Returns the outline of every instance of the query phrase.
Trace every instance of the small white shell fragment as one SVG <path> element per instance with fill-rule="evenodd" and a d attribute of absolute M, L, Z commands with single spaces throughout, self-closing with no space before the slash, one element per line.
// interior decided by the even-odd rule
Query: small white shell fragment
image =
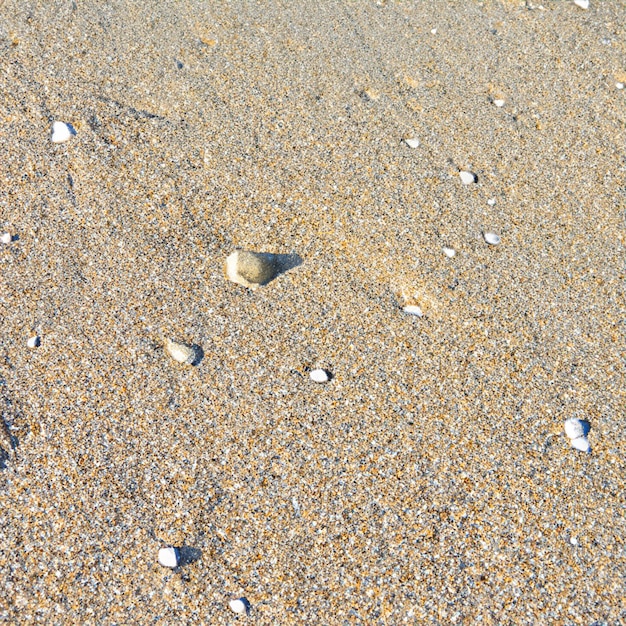
<path fill-rule="evenodd" d="M 225 270 L 227 278 L 233 282 L 254 290 L 255 289 L 270 282 L 279 272 L 275 255 L 268 253 L 261 253 L 249 251 L 237 250 L 226 259 Z"/>
<path fill-rule="evenodd" d="M 564 423 L 564 429 L 566 436 L 570 439 L 574 439 L 585 436 L 585 426 L 581 419 L 575 418 L 568 418 Z"/>
<path fill-rule="evenodd" d="M 327 371 L 321 368 L 317 368 L 310 371 L 310 376 L 311 380 L 317 383 L 325 383 L 329 381 L 330 377 Z"/>
<path fill-rule="evenodd" d="M 491 198 L 487 200 L 487 204 L 490 206 L 494 206 L 496 204 L 496 200 L 495 198 Z"/>
<path fill-rule="evenodd" d="M 174 569 L 174 568 L 178 567 L 180 560 L 180 553 L 178 549 L 173 547 L 167 547 L 163 548 L 160 548 L 158 554 L 158 561 L 161 566 Z"/>
<path fill-rule="evenodd" d="M 76 133 L 70 125 L 63 122 L 55 121 L 52 126 L 52 134 L 51 138 L 53 143 L 62 143 L 67 141 Z"/>
<path fill-rule="evenodd" d="M 499 235 L 493 232 L 485 232 L 483 235 L 485 242 L 489 244 L 490 245 L 497 245 L 501 243 L 501 239 Z"/>
<path fill-rule="evenodd" d="M 419 139 L 415 138 L 405 138 L 404 141 L 407 145 L 408 147 L 413 148 L 417 148 L 420 144 Z"/>
<path fill-rule="evenodd" d="M 456 251 L 452 248 L 448 247 L 443 247 L 443 252 L 448 258 L 452 258 L 456 255 Z"/>
<path fill-rule="evenodd" d="M 494 99 L 493 102 L 494 105 L 499 108 L 503 107 L 505 104 L 505 100 L 503 99 Z"/>
<path fill-rule="evenodd" d="M 462 183 L 466 185 L 468 185 L 476 182 L 477 178 L 475 174 L 471 172 L 465 170 L 461 170 L 459 173 L 460 178 Z"/>
<path fill-rule="evenodd" d="M 403 311 L 408 314 L 423 317 L 424 314 L 421 308 L 417 305 L 407 305 L 403 307 Z"/>
<path fill-rule="evenodd" d="M 246 613 L 248 604 L 246 598 L 240 598 L 234 599 L 229 601 L 229 606 L 232 611 L 237 614 L 242 615 Z"/>
<path fill-rule="evenodd" d="M 34 335 L 27 340 L 27 347 L 32 349 L 40 346 L 40 340 L 39 336 L 35 335 Z"/>
<path fill-rule="evenodd" d="M 12 235 L 10 233 L 6 232 L 1 235 L 0 236 L 0 242 L 4 244 L 7 244 L 11 243 L 12 239 Z"/>
<path fill-rule="evenodd" d="M 616 81 L 615 86 L 618 90 L 620 90 L 624 89 L 624 83 L 622 82 L 617 82 Z"/>
<path fill-rule="evenodd" d="M 588 9 L 590 4 L 589 0 L 574 0 L 574 4 L 583 9 Z"/>
<path fill-rule="evenodd" d="M 578 541 L 576 537 L 572 536 L 569 541 L 572 546 L 576 546 L 578 545 Z"/>
<path fill-rule="evenodd" d="M 182 364 L 193 364 L 197 355 L 196 349 L 192 346 L 183 343 L 177 342 L 167 338 L 164 344 L 164 350 L 172 359 Z"/>
<path fill-rule="evenodd" d="M 431 34 L 433 34 L 433 35 L 437 33 L 437 29 L 436 28 L 432 28 L 434 29 L 431 29 Z"/>
<path fill-rule="evenodd" d="M 571 445 L 573 448 L 582 452 L 590 452 L 591 448 L 587 438 L 585 436 L 581 436 L 571 440 Z"/>

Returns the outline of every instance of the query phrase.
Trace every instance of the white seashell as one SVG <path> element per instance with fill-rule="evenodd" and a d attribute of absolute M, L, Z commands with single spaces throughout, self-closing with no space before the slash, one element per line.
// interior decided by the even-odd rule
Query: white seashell
<path fill-rule="evenodd" d="M 11 243 L 12 239 L 12 235 L 7 232 L 0 235 L 0 242 L 4 244 L 8 244 Z"/>
<path fill-rule="evenodd" d="M 27 347 L 32 349 L 40 346 L 40 340 L 39 336 L 36 335 L 31 337 L 27 340 Z"/>
<path fill-rule="evenodd" d="M 455 256 L 456 252 L 453 248 L 447 247 L 443 247 L 443 252 L 448 258 L 452 258 Z"/>
<path fill-rule="evenodd" d="M 248 251 L 236 251 L 226 259 L 226 276 L 231 281 L 249 288 L 254 289 L 262 285 L 269 283 L 278 274 L 279 270 L 275 255 L 268 253 L 260 253 Z"/>
<path fill-rule="evenodd" d="M 581 419 L 575 418 L 568 418 L 564 423 L 564 429 L 566 436 L 570 439 L 574 439 L 585 436 L 586 432 L 585 425 Z"/>
<path fill-rule="evenodd" d="M 173 341 L 168 338 L 165 340 L 164 347 L 165 352 L 173 359 L 179 363 L 186 364 L 193 364 L 197 356 L 197 349 L 193 346 L 186 344 Z"/>
<path fill-rule="evenodd" d="M 247 613 L 248 608 L 249 604 L 245 598 L 241 598 L 237 599 L 229 600 L 229 607 L 234 613 L 242 615 Z"/>
<path fill-rule="evenodd" d="M 496 199 L 494 198 L 492 198 L 487 200 L 487 204 L 490 206 L 494 206 L 496 203 Z"/>
<path fill-rule="evenodd" d="M 432 28 L 434 29 L 431 29 L 431 34 L 433 34 L 433 35 L 437 33 L 437 29 L 436 28 Z"/>
<path fill-rule="evenodd" d="M 325 370 L 320 368 L 316 368 L 310 372 L 310 376 L 311 380 L 317 383 L 325 383 L 329 381 L 330 377 L 329 373 Z"/>
<path fill-rule="evenodd" d="M 588 9 L 590 4 L 589 0 L 574 0 L 574 4 L 583 9 Z"/>
<path fill-rule="evenodd" d="M 403 140 L 410 148 L 417 148 L 420 144 L 419 140 L 416 138 L 408 138 Z"/>
<path fill-rule="evenodd" d="M 624 85 L 625 86 L 623 82 L 617 82 L 616 81 L 615 86 L 618 90 L 620 90 L 624 89 Z"/>
<path fill-rule="evenodd" d="M 504 106 L 505 104 L 505 100 L 503 99 L 494 99 L 493 102 L 495 106 L 500 108 Z"/>
<path fill-rule="evenodd" d="M 471 172 L 463 170 L 459 171 L 459 175 L 463 184 L 468 185 L 476 182 L 477 178 L 475 174 Z"/>
<path fill-rule="evenodd" d="M 483 235 L 485 242 L 491 245 L 497 245 L 501 243 L 501 239 L 500 236 L 493 232 L 485 232 Z"/>
<path fill-rule="evenodd" d="M 423 317 L 424 313 L 423 313 L 421 308 L 417 305 L 407 305 L 403 307 L 403 311 L 408 314 Z"/>
<path fill-rule="evenodd" d="M 589 442 L 585 436 L 581 436 L 571 440 L 571 445 L 573 448 L 582 452 L 590 452 L 591 448 Z"/>
<path fill-rule="evenodd" d="M 180 553 L 179 548 L 169 547 L 159 549 L 158 556 L 158 561 L 161 566 L 174 569 L 174 568 L 178 567 L 180 560 Z"/>
<path fill-rule="evenodd" d="M 53 143 L 62 143 L 68 141 L 71 137 L 75 135 L 76 133 L 72 126 L 63 122 L 55 121 L 52 126 L 52 136 L 51 138 Z"/>
<path fill-rule="evenodd" d="M 578 545 L 578 541 L 576 537 L 572 536 L 569 541 L 572 546 L 576 546 Z"/>

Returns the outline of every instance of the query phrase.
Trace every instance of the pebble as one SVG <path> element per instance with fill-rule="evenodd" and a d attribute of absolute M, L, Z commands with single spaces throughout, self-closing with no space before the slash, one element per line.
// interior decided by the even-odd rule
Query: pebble
<path fill-rule="evenodd" d="M 310 376 L 311 380 L 317 383 L 325 383 L 329 381 L 330 377 L 329 373 L 325 370 L 321 368 L 317 368 L 310 371 Z"/>
<path fill-rule="evenodd" d="M 468 185 L 476 182 L 477 178 L 475 174 L 471 172 L 464 170 L 459 171 L 459 175 L 463 184 Z"/>
<path fill-rule="evenodd" d="M 403 307 L 403 311 L 408 314 L 423 317 L 424 314 L 421 308 L 417 305 L 407 305 Z"/>
<path fill-rule="evenodd" d="M 242 598 L 234 599 L 229 601 L 229 606 L 232 611 L 237 614 L 242 615 L 247 613 L 248 608 L 249 604 L 246 598 Z"/>
<path fill-rule="evenodd" d="M 165 340 L 164 347 L 165 352 L 175 361 L 182 364 L 194 364 L 197 356 L 197 350 L 194 346 L 174 341 L 169 338 Z"/>
<path fill-rule="evenodd" d="M 241 251 L 237 250 L 226 259 L 225 271 L 227 278 L 231 281 L 254 290 L 255 289 L 270 282 L 278 274 L 279 268 L 278 268 L 275 255 L 267 253 L 260 253 L 249 251 Z"/>
<path fill-rule="evenodd" d="M 574 0 L 574 4 L 575 4 L 581 8 L 586 10 L 588 9 L 590 4 L 589 0 Z"/>
<path fill-rule="evenodd" d="M 505 100 L 501 99 L 494 99 L 493 102 L 495 106 L 500 108 L 504 106 L 505 104 Z"/>
<path fill-rule="evenodd" d="M 456 255 L 456 251 L 452 248 L 448 247 L 443 247 L 443 252 L 448 258 L 452 258 Z"/>
<path fill-rule="evenodd" d="M 160 548 L 158 554 L 158 561 L 161 566 L 174 569 L 174 568 L 178 567 L 180 560 L 180 552 L 178 548 L 170 547 Z"/>
<path fill-rule="evenodd" d="M 52 136 L 51 138 L 53 143 L 62 143 L 68 141 L 72 136 L 76 134 L 72 126 L 63 122 L 55 121 L 52 126 Z"/>
<path fill-rule="evenodd" d="M 624 83 L 620 82 L 616 82 L 615 85 L 615 87 L 619 90 L 625 89 L 624 88 Z"/>
<path fill-rule="evenodd" d="M 27 347 L 32 349 L 40 346 L 40 337 L 36 335 L 34 335 L 27 340 Z"/>
<path fill-rule="evenodd" d="M 417 148 L 420 144 L 419 140 L 416 138 L 408 138 L 403 140 L 410 148 Z"/>
<path fill-rule="evenodd" d="M 499 235 L 493 232 L 485 232 L 483 235 L 485 242 L 489 244 L 490 245 L 497 245 L 501 243 L 501 239 Z"/>
<path fill-rule="evenodd" d="M 12 235 L 10 233 L 6 232 L 1 235 L 0 236 L 0 242 L 4 244 L 7 244 L 11 243 L 12 239 Z"/>
<path fill-rule="evenodd" d="M 572 536 L 570 539 L 570 543 L 572 546 L 576 546 L 578 545 L 578 541 L 577 538 Z"/>
<path fill-rule="evenodd" d="M 494 206 L 496 204 L 496 200 L 495 198 L 491 198 L 487 200 L 487 204 L 490 206 Z"/>

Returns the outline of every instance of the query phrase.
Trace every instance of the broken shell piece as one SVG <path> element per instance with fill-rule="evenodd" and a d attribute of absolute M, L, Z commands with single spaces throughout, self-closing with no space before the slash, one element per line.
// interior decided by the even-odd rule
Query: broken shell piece
<path fill-rule="evenodd" d="M 568 418 L 564 423 L 564 429 L 566 436 L 570 439 L 575 439 L 586 435 L 586 430 L 585 423 L 581 420 L 577 418 Z"/>
<path fill-rule="evenodd" d="M 179 363 L 184 364 L 194 364 L 198 357 L 198 347 L 174 341 L 168 338 L 164 343 L 164 350 L 170 357 Z"/>
<path fill-rule="evenodd" d="M 583 9 L 586 10 L 588 9 L 590 4 L 589 0 L 574 0 L 574 4 Z"/>
<path fill-rule="evenodd" d="M 421 308 L 417 305 L 407 305 L 403 307 L 403 311 L 408 314 L 423 317 L 424 314 Z"/>
<path fill-rule="evenodd" d="M 180 552 L 178 548 L 170 547 L 160 548 L 158 554 L 158 561 L 161 566 L 174 569 L 179 566 L 180 560 Z"/>
<path fill-rule="evenodd" d="M 506 103 L 504 99 L 503 99 L 497 98 L 499 99 L 494 99 L 493 102 L 494 105 L 499 108 L 503 107 L 505 104 Z"/>
<path fill-rule="evenodd" d="M 12 235 L 10 233 L 6 232 L 1 235 L 0 236 L 0 242 L 4 244 L 7 244 L 11 243 L 12 239 Z"/>
<path fill-rule="evenodd" d="M 317 383 L 325 383 L 329 381 L 330 377 L 329 373 L 325 370 L 321 368 L 317 368 L 310 371 L 310 376 L 311 380 Z"/>
<path fill-rule="evenodd" d="M 229 280 L 242 285 L 251 289 L 255 289 L 270 282 L 279 272 L 276 255 L 268 253 L 260 253 L 248 251 L 236 251 L 227 258 L 226 263 L 226 274 Z"/>
<path fill-rule="evenodd" d="M 76 131 L 74 129 L 71 124 L 68 124 L 63 122 L 55 121 L 52 126 L 52 134 L 51 139 L 53 143 L 62 143 L 68 141 L 72 136 L 76 135 Z"/>
<path fill-rule="evenodd" d="M 248 613 L 249 603 L 247 599 L 242 597 L 243 598 L 234 599 L 229 601 L 229 607 L 234 613 L 242 615 Z"/>
<path fill-rule="evenodd" d="M 501 239 L 499 235 L 493 232 L 485 232 L 483 235 L 485 242 L 489 244 L 490 245 L 497 245 L 501 243 Z"/>
<path fill-rule="evenodd" d="M 453 248 L 447 247 L 443 247 L 442 249 L 444 254 L 449 258 L 453 258 L 455 256 L 456 252 Z"/>
<path fill-rule="evenodd" d="M 35 335 L 34 335 L 27 340 L 27 347 L 32 349 L 40 346 L 40 340 L 39 336 Z"/>
<path fill-rule="evenodd" d="M 590 452 L 591 448 L 587 438 L 585 436 L 581 436 L 571 440 L 571 445 L 573 448 L 582 452 Z"/>
<path fill-rule="evenodd" d="M 476 182 L 477 180 L 477 176 L 472 172 L 464 170 L 460 170 L 459 174 L 462 184 L 468 185 Z"/>
<path fill-rule="evenodd" d="M 417 148 L 420 144 L 419 139 L 415 138 L 405 138 L 404 141 L 408 147 L 413 148 Z"/>

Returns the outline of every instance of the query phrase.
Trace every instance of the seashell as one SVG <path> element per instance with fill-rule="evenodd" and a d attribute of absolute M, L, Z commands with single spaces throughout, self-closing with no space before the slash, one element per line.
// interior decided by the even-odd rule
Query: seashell
<path fill-rule="evenodd" d="M 503 99 L 497 98 L 499 99 L 494 99 L 493 102 L 494 105 L 499 108 L 503 107 L 505 105 L 506 101 Z"/>
<path fill-rule="evenodd" d="M 63 122 L 55 121 L 52 126 L 52 134 L 51 139 L 53 143 L 62 143 L 68 141 L 72 136 L 76 135 L 76 131 L 74 129 L 71 124 L 67 124 Z"/>
<path fill-rule="evenodd" d="M 582 452 L 590 452 L 591 449 L 587 437 L 583 436 L 579 436 L 579 437 L 572 439 L 570 443 L 573 448 Z"/>
<path fill-rule="evenodd" d="M 12 235 L 7 232 L 0 235 L 0 242 L 4 244 L 8 244 L 11 243 L 12 239 Z"/>
<path fill-rule="evenodd" d="M 226 265 L 225 270 L 227 278 L 233 282 L 242 285 L 251 289 L 255 289 L 270 282 L 279 272 L 279 267 L 277 261 L 276 255 L 268 253 L 260 253 L 248 251 L 236 251 L 226 259 Z"/>
<path fill-rule="evenodd" d="M 487 204 L 490 206 L 494 206 L 496 204 L 496 200 L 495 198 L 491 198 L 487 200 Z"/>
<path fill-rule="evenodd" d="M 423 317 L 424 314 L 421 308 L 417 305 L 407 305 L 403 307 L 403 311 L 408 314 Z"/>
<path fill-rule="evenodd" d="M 229 607 L 234 613 L 242 615 L 247 613 L 249 609 L 250 605 L 248 601 L 245 597 L 234 599 L 229 601 Z"/>
<path fill-rule="evenodd" d="M 420 144 L 419 139 L 415 138 L 405 138 L 404 141 L 408 147 L 413 148 L 417 148 Z"/>
<path fill-rule="evenodd" d="M 501 239 L 499 235 L 493 232 L 484 232 L 483 235 L 485 242 L 489 244 L 490 245 L 497 245 L 501 243 Z"/>
<path fill-rule="evenodd" d="M 590 4 L 589 0 L 574 0 L 574 4 L 583 9 L 586 10 L 588 9 Z"/>
<path fill-rule="evenodd" d="M 459 173 L 460 178 L 462 183 L 466 185 L 468 185 L 477 182 L 477 176 L 473 173 L 469 171 L 463 170 L 462 169 Z"/>
<path fill-rule="evenodd" d="M 330 374 L 325 370 L 321 368 L 317 368 L 310 371 L 310 376 L 311 380 L 317 383 L 327 383 L 330 379 Z"/>
<path fill-rule="evenodd" d="M 34 335 L 27 340 L 27 347 L 32 349 L 40 346 L 40 337 L 36 335 Z"/>
<path fill-rule="evenodd" d="M 180 560 L 180 549 L 173 547 L 160 548 L 158 554 L 158 561 L 161 566 L 174 569 L 179 566 Z"/>
<path fill-rule="evenodd" d="M 624 89 L 624 85 L 625 86 L 623 82 L 617 82 L 616 81 L 615 86 L 618 90 L 620 90 Z"/>
<path fill-rule="evenodd" d="M 456 251 L 452 248 L 448 247 L 443 247 L 443 252 L 448 258 L 452 258 L 456 255 Z"/>
<path fill-rule="evenodd" d="M 197 347 L 190 345 L 174 341 L 168 338 L 164 341 L 164 350 L 170 357 L 179 363 L 184 364 L 194 364 L 197 360 L 199 351 Z"/>
<path fill-rule="evenodd" d="M 570 439 L 577 439 L 575 438 L 586 436 L 586 430 L 585 425 L 583 421 L 577 418 L 568 418 L 564 423 L 564 429 L 566 436 Z"/>

